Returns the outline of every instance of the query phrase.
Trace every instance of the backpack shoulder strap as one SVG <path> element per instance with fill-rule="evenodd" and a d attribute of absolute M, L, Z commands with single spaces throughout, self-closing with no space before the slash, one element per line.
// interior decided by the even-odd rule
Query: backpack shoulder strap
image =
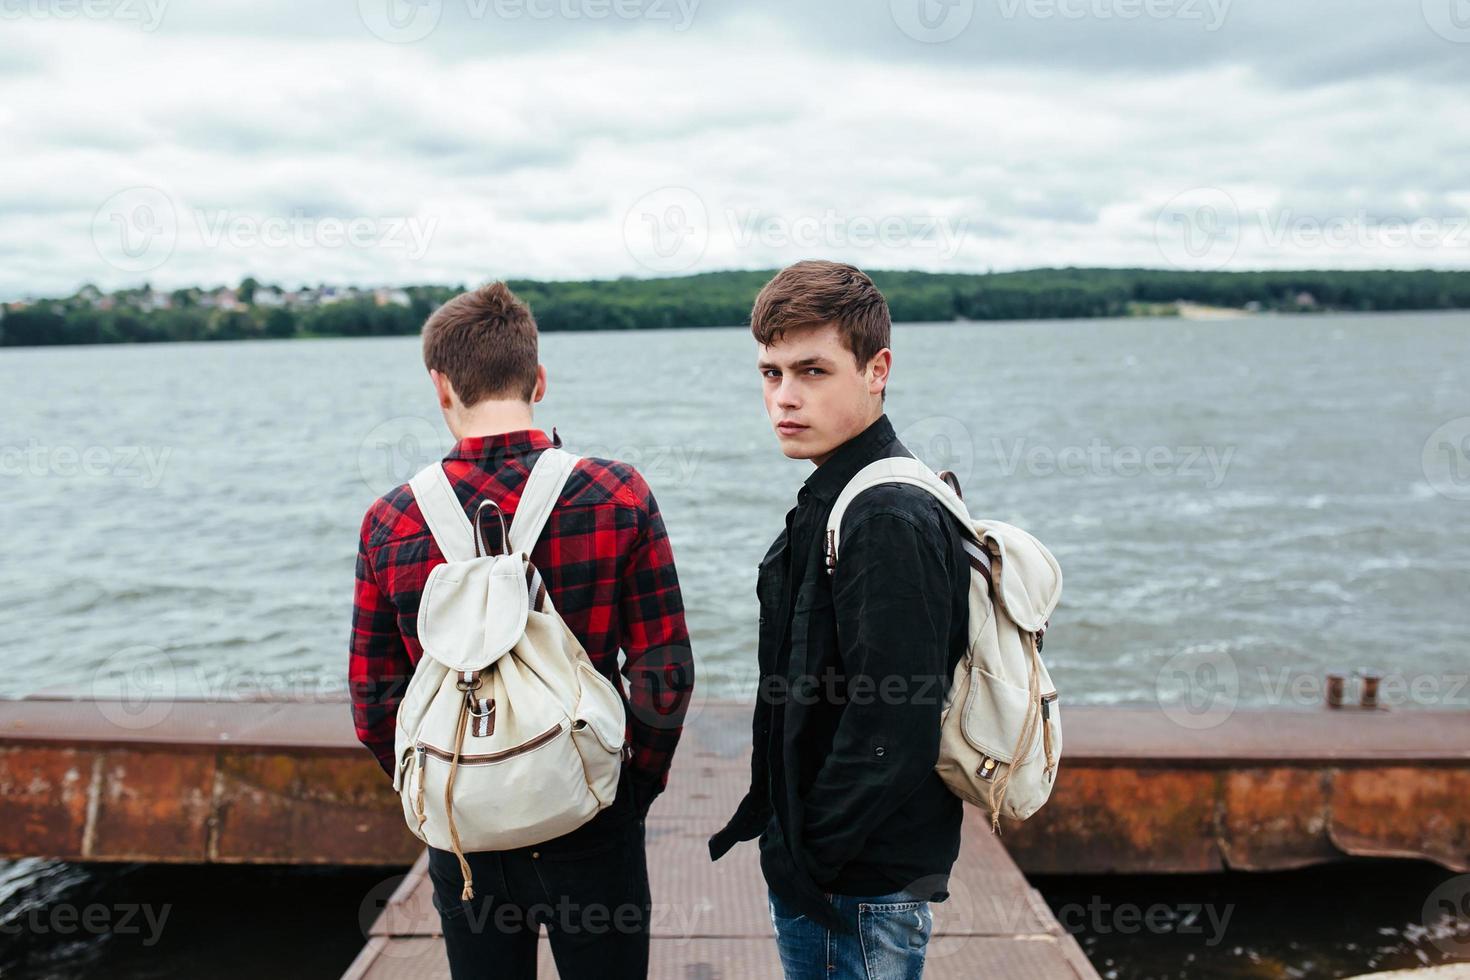
<path fill-rule="evenodd" d="M 448 561 L 468 561 L 476 556 L 473 528 L 443 468 L 442 462 L 436 461 L 420 470 L 411 480 L 409 485 L 435 541 Z"/>
<path fill-rule="evenodd" d="M 512 551 L 528 554 L 539 538 L 544 527 L 580 457 L 555 447 L 544 449 L 534 466 L 520 497 L 509 531 L 510 547 Z"/>
<path fill-rule="evenodd" d="M 882 484 L 895 483 L 914 485 L 929 491 L 948 510 L 958 519 L 970 539 L 974 536 L 972 520 L 965 504 L 949 485 L 919 460 L 909 457 L 892 457 L 874 461 L 863 468 L 849 481 L 834 504 L 827 522 L 827 548 L 829 567 L 835 565 L 842 518 L 854 499 L 863 491 Z"/>

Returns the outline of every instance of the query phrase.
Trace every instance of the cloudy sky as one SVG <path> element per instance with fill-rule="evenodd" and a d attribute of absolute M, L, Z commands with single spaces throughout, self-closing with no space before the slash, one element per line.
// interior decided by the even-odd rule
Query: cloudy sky
<path fill-rule="evenodd" d="M 320 281 L 363 284 L 478 281 L 493 277 L 585 278 L 772 267 L 807 256 L 842 258 L 867 267 L 966 271 L 1064 265 L 1224 268 L 1470 267 L 1470 0 L 422 0 L 0 0 L 0 298 L 65 294 L 87 281 L 106 287 L 235 283 L 246 274 L 292 286 Z"/>

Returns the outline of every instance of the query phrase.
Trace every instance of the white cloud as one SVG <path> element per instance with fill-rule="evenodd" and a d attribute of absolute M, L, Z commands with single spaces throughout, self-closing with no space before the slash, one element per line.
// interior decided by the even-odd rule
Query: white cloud
<path fill-rule="evenodd" d="M 961 270 L 1057 265 L 1215 265 L 1224 249 L 1192 250 L 1176 240 L 1169 201 L 1213 201 L 1182 218 L 1226 237 L 1230 267 L 1470 267 L 1470 236 L 1455 232 L 1470 195 L 1461 166 L 1470 131 L 1442 52 L 1467 53 L 1406 10 L 1397 34 L 1378 24 L 1384 52 L 1424 49 L 1423 61 L 1324 67 L 1298 51 L 1266 66 L 1260 52 L 1279 50 L 1264 0 L 1235 0 L 1219 30 L 1189 40 L 1192 58 L 1163 57 L 1138 39 L 1183 38 L 1181 24 L 1011 17 L 997 31 L 1016 50 L 1084 50 L 1087 57 L 1013 57 L 982 32 L 936 46 L 902 36 L 884 8 L 818 21 L 810 9 L 698 5 L 688 31 L 651 21 L 510 22 L 465 17 L 478 8 L 443 2 L 438 29 L 418 44 L 385 44 L 351 14 L 302 13 L 291 29 L 269 32 L 296 11 L 278 4 L 207 6 L 172 0 L 154 31 L 133 20 L 10 16 L 0 46 L 6 174 L 0 191 L 0 296 L 60 294 L 84 282 L 165 286 L 234 282 L 248 274 L 284 282 L 460 282 L 501 275 L 574 278 L 775 265 L 816 254 L 869 266 Z M 1299 12 L 1281 17 L 1318 32 L 1314 51 L 1363 51 L 1364 24 L 1340 14 L 1306 23 Z M 655 230 L 680 249 L 659 258 Z M 657 213 L 628 215 L 639 200 L 656 202 Z"/>

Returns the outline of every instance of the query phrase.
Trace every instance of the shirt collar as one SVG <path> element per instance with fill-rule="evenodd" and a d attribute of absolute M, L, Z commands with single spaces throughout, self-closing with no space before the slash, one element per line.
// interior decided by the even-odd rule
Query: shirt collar
<path fill-rule="evenodd" d="M 551 438 L 542 430 L 526 429 L 481 436 L 466 437 L 458 440 L 446 459 L 488 459 L 510 454 L 522 454 L 561 446 L 561 440 L 553 426 Z"/>
<path fill-rule="evenodd" d="M 863 466 L 880 457 L 880 451 L 898 437 L 885 412 L 865 430 L 842 445 L 804 481 L 803 489 L 825 501 L 832 501 Z"/>

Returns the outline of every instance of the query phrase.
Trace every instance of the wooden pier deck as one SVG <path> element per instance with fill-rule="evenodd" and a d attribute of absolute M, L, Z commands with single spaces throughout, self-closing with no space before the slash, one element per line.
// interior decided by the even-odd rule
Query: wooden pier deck
<path fill-rule="evenodd" d="M 706 840 L 734 810 L 749 780 L 749 707 L 732 705 L 706 706 L 691 720 L 676 756 L 667 791 L 654 804 L 646 823 L 647 853 L 654 910 L 650 977 L 665 980 L 777 980 L 781 976 L 755 841 L 739 844 L 716 864 L 709 861 Z M 927 959 L 925 978 L 992 978 L 996 980 L 1095 980 L 1098 976 L 1073 938 L 1065 932 L 978 813 L 967 807 L 961 855 L 951 875 L 951 899 L 933 905 L 934 928 Z M 367 944 L 343 980 L 436 980 L 449 977 L 436 911 L 431 904 L 425 854 L 415 863 L 372 926 Z M 543 934 L 538 962 L 542 978 L 558 976 Z"/>

